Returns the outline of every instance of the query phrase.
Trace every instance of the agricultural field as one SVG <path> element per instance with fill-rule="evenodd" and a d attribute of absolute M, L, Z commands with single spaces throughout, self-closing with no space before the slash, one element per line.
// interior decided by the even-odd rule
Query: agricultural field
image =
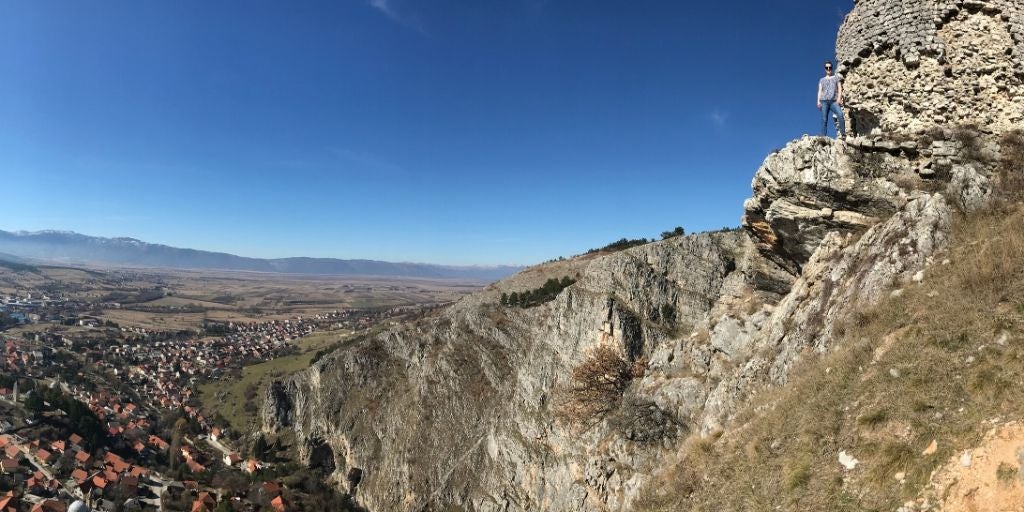
<path fill-rule="evenodd" d="M 181 271 L 166 270 L 82 268 L 37 265 L 22 265 L 10 267 L 0 266 L 0 295 L 25 296 L 58 296 L 81 304 L 80 313 L 124 326 L 163 331 L 198 329 L 208 322 L 257 322 L 287 319 L 346 309 L 360 309 L 447 303 L 482 287 L 484 283 L 468 281 L 324 276 L 306 276 L 249 272 Z"/>
<path fill-rule="evenodd" d="M 298 340 L 296 346 L 302 351 L 298 354 L 281 357 L 261 363 L 247 366 L 241 370 L 241 375 L 235 378 L 230 377 L 205 383 L 199 387 L 200 399 L 204 410 L 216 411 L 227 420 L 236 432 L 246 432 L 256 419 L 256 415 L 267 388 L 272 381 L 308 367 L 317 352 L 342 342 L 352 334 L 350 331 L 330 331 L 312 335 Z"/>

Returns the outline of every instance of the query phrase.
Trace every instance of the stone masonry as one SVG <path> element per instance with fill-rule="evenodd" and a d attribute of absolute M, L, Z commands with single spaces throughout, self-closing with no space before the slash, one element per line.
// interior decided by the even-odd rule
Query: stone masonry
<path fill-rule="evenodd" d="M 1022 126 L 1024 113 L 1024 3 L 1017 0 L 859 0 L 841 28 L 837 42 L 837 55 L 845 81 L 847 109 L 854 130 L 865 135 L 877 128 L 884 132 L 901 131 L 921 132 L 936 126 L 971 125 L 992 133 L 999 133 Z"/>

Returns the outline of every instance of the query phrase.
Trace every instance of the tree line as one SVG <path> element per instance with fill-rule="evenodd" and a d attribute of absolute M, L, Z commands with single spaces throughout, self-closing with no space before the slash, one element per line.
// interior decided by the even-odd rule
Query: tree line
<path fill-rule="evenodd" d="M 106 432 L 102 422 L 84 403 L 66 394 L 56 387 L 52 388 L 37 385 L 25 401 L 25 407 L 30 411 L 38 413 L 48 410 L 56 409 L 64 412 L 70 427 L 83 438 L 87 448 L 91 450 L 106 444 Z"/>
<path fill-rule="evenodd" d="M 603 247 L 588 250 L 587 254 L 603 252 L 615 252 L 650 243 L 655 241 L 654 237 L 650 239 L 644 238 L 634 239 L 622 238 Z M 686 235 L 685 229 L 679 225 L 673 229 L 662 232 L 660 236 L 662 240 L 666 240 Z"/>
<path fill-rule="evenodd" d="M 575 279 L 565 276 L 560 280 L 556 278 L 550 278 L 541 287 L 531 290 L 521 292 L 503 293 L 500 300 L 501 304 L 505 306 L 517 306 L 523 308 L 528 308 L 553 300 L 561 291 L 575 283 Z"/>

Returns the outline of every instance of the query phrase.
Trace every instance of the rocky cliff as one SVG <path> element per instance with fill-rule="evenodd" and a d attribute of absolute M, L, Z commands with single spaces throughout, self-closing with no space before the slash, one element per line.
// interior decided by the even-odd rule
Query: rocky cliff
<path fill-rule="evenodd" d="M 272 385 L 263 409 L 262 429 L 268 434 L 293 429 L 305 462 L 325 469 L 370 510 L 630 510 L 642 487 L 689 436 L 707 436 L 738 427 L 737 412 L 763 389 L 786 385 L 793 366 L 806 354 L 831 350 L 841 321 L 887 294 L 893 285 L 922 279 L 948 240 L 953 211 L 977 208 L 988 202 L 995 178 L 991 163 L 1001 153 L 997 135 L 1020 120 L 1021 9 L 1012 1 L 860 1 L 839 34 L 838 53 L 843 60 L 854 119 L 869 131 L 846 142 L 806 137 L 769 156 L 753 178 L 753 195 L 743 206 L 743 230 L 679 237 L 618 252 L 536 267 L 460 301 L 440 314 L 354 341 L 302 372 Z M 593 421 L 581 426 L 559 416 L 561 392 L 574 386 L 573 374 L 600 345 L 612 346 L 636 371 L 622 394 Z M 524 290 L 565 273 L 578 274 L 577 282 L 546 304 L 526 309 L 500 305 L 501 293 Z M 977 87 L 981 98 L 961 96 Z"/>

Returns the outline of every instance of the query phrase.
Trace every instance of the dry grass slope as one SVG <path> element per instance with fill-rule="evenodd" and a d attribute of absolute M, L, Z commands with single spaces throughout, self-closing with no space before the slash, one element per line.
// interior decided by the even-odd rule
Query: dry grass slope
<path fill-rule="evenodd" d="M 756 511 L 891 511 L 919 495 L 934 470 L 965 450 L 977 446 L 993 423 L 1024 419 L 1024 206 L 1007 201 L 995 210 L 958 218 L 947 264 L 932 265 L 923 284 L 908 284 L 903 293 L 858 314 L 843 329 L 843 339 L 830 354 L 806 356 L 786 387 L 762 394 L 740 421 L 744 426 L 718 439 L 690 439 L 666 474 L 651 484 L 637 510 Z M 838 463 L 841 450 L 861 460 L 854 470 L 847 470 Z M 934 454 L 922 454 L 934 439 L 938 447 Z M 1004 467 L 1002 474 L 1019 473 L 1020 467 Z"/>

